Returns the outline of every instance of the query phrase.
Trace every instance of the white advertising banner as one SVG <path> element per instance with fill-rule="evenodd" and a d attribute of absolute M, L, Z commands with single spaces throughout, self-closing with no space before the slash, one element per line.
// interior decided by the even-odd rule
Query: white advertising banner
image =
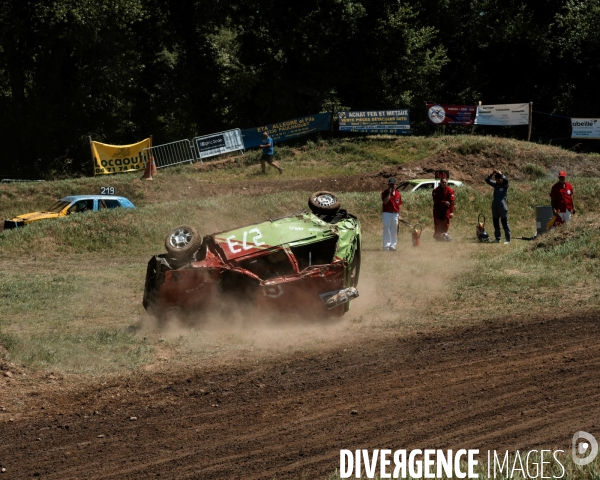
<path fill-rule="evenodd" d="M 245 150 L 240 128 L 231 130 L 194 138 L 194 142 L 197 148 L 198 153 L 201 159 L 230 152 Z"/>
<path fill-rule="evenodd" d="M 600 139 L 600 119 L 592 118 L 571 118 L 572 130 L 571 138 L 588 139 Z"/>
<path fill-rule="evenodd" d="M 525 103 L 521 104 L 486 105 L 478 105 L 474 125 L 528 125 L 530 120 L 529 117 L 529 103 Z"/>

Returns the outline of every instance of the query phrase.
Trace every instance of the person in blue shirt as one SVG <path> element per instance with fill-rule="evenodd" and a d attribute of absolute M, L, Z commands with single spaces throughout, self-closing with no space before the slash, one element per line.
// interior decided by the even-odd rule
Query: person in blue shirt
<path fill-rule="evenodd" d="M 259 146 L 262 150 L 261 165 L 263 175 L 266 171 L 266 163 L 278 169 L 279 173 L 282 174 L 284 170 L 273 160 L 274 154 L 274 144 L 273 139 L 269 136 L 267 132 L 263 132 L 263 143 Z"/>
<path fill-rule="evenodd" d="M 501 236 L 500 223 L 501 221 L 505 236 L 505 244 L 509 244 L 511 239 L 511 233 L 508 221 L 508 217 L 507 194 L 509 183 L 505 175 L 504 176 L 500 170 L 494 170 L 491 174 L 486 177 L 485 182 L 494 188 L 492 207 L 492 214 L 495 232 L 495 239 L 491 243 L 499 243 Z M 494 180 L 491 180 L 492 176 L 494 176 Z"/>

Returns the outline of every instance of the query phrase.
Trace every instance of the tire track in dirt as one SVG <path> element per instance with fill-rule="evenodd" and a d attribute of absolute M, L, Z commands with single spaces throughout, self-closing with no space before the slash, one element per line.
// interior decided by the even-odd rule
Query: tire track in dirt
<path fill-rule="evenodd" d="M 380 336 L 357 341 L 342 348 L 311 354 L 291 354 L 252 365 L 201 368 L 172 377 L 146 375 L 121 380 L 107 386 L 97 386 L 71 396 L 65 394 L 43 400 L 48 406 L 12 423 L 0 416 L 0 463 L 17 479 L 37 474 L 44 478 L 140 478 L 160 476 L 170 478 L 274 478 L 325 477 L 338 467 L 340 448 L 448 448 L 513 449 L 567 447 L 573 432 L 582 429 L 598 436 L 600 427 L 600 324 L 595 313 L 551 319 L 503 320 L 479 326 L 425 331 L 411 337 Z"/>

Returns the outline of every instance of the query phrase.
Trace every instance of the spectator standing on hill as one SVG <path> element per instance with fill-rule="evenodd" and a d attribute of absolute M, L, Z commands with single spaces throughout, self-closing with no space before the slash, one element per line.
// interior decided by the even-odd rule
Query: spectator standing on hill
<path fill-rule="evenodd" d="M 432 194 L 433 200 L 434 238 L 437 241 L 451 241 L 451 237 L 448 233 L 450 221 L 453 217 L 454 209 L 454 192 L 447 184 L 447 176 L 443 173 L 440 177 L 439 186 L 433 190 Z"/>
<path fill-rule="evenodd" d="M 274 154 L 274 144 L 273 139 L 269 136 L 267 132 L 263 132 L 263 143 L 259 146 L 262 150 L 261 162 L 262 174 L 266 173 L 266 163 L 278 169 L 279 173 L 282 174 L 284 170 L 273 160 Z"/>
<path fill-rule="evenodd" d="M 558 175 L 559 181 L 553 185 L 550 194 L 553 213 L 561 218 L 562 222 L 569 222 L 571 218 L 571 215 L 576 213 L 573 200 L 573 188 L 571 184 L 566 181 L 566 171 L 560 171 Z"/>
<path fill-rule="evenodd" d="M 398 226 L 398 223 L 400 215 L 400 208 L 402 204 L 401 194 L 396 188 L 396 183 L 394 178 L 390 178 L 388 181 L 388 188 L 381 193 L 382 203 L 383 240 L 383 251 L 396 251 Z"/>
<path fill-rule="evenodd" d="M 494 227 L 495 238 L 491 243 L 499 243 L 501 236 L 500 223 L 501 221 L 505 236 L 505 244 L 509 244 L 511 239 L 511 234 L 508 222 L 508 217 L 507 194 L 509 183 L 505 175 L 504 176 L 500 170 L 494 170 L 491 174 L 486 177 L 485 182 L 494 188 L 492 206 L 492 215 Z M 492 176 L 494 176 L 494 180 L 492 180 Z"/>

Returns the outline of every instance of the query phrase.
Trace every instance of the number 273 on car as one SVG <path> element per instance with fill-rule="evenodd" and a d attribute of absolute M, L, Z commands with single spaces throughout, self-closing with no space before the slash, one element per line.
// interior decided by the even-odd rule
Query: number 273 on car
<path fill-rule="evenodd" d="M 267 244 L 261 241 L 262 235 L 259 229 L 255 228 L 243 232 L 243 239 L 241 244 L 236 240 L 236 236 L 232 235 L 226 238 L 229 250 L 233 253 L 239 253 L 243 251 L 258 247 Z M 248 238 L 251 234 L 255 234 L 250 240 L 252 244 L 248 244 Z"/>

